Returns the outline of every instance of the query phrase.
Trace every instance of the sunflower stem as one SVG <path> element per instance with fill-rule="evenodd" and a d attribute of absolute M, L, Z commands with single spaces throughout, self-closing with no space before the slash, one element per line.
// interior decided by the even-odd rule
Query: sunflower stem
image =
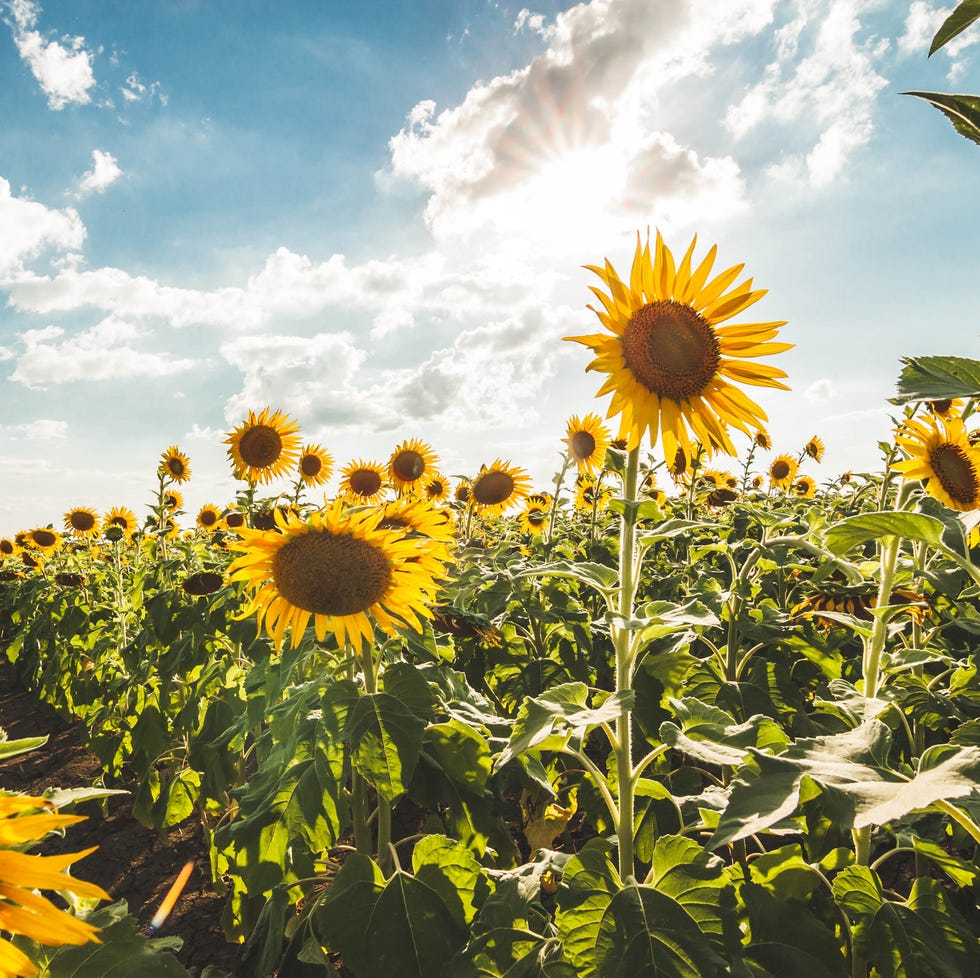
<path fill-rule="evenodd" d="M 377 805 L 375 813 L 377 817 L 377 859 L 379 866 L 386 877 L 392 873 L 391 850 L 390 846 L 392 829 L 392 804 L 377 791 Z M 361 648 L 359 655 L 363 678 L 366 695 L 375 695 L 378 690 L 378 671 L 375 664 L 373 647 Z M 368 846 L 370 850 L 370 828 L 366 826 L 368 837 Z M 365 798 L 365 814 L 367 808 Z"/>
<path fill-rule="evenodd" d="M 618 611 L 620 618 L 613 631 L 616 656 L 616 692 L 625 692 L 631 685 L 630 631 L 626 623 L 632 618 L 637 580 L 635 528 L 636 524 L 635 505 L 640 451 L 638 446 L 629 451 L 623 486 L 623 497 L 626 503 L 621 516 Z M 619 815 L 617 829 L 620 878 L 625 882 L 634 875 L 634 845 L 633 836 L 635 780 L 633 776 L 631 710 L 623 705 L 616 723 L 616 774 Z"/>
<path fill-rule="evenodd" d="M 561 470 L 555 481 L 556 487 L 551 509 L 548 528 L 544 543 L 545 552 L 546 556 L 550 551 L 552 544 L 552 539 L 556 518 L 560 495 L 563 487 L 564 479 L 572 460 L 570 453 L 565 453 Z"/>

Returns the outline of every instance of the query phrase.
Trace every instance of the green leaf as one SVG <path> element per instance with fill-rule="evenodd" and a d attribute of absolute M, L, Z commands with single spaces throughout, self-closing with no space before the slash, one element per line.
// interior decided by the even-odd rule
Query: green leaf
<path fill-rule="evenodd" d="M 425 723 L 400 702 L 387 692 L 360 697 L 348 716 L 345 738 L 350 742 L 352 763 L 361 775 L 389 802 L 393 803 L 405 792 L 417 765 L 421 751 Z"/>
<path fill-rule="evenodd" d="M 164 787 L 154 809 L 162 809 L 162 817 L 158 823 L 161 828 L 173 826 L 187 818 L 193 813 L 195 803 L 199 795 L 201 780 L 198 772 L 189 768 L 184 768 L 178 772 Z"/>
<path fill-rule="evenodd" d="M 569 965 L 556 959 L 560 952 L 554 942 L 526 930 L 514 928 L 495 928 L 473 940 L 454 964 L 451 971 L 453 978 L 578 978 L 577 972 Z"/>
<path fill-rule="evenodd" d="M 531 568 L 516 575 L 518 577 L 556 577 L 576 580 L 598 591 L 604 595 L 613 593 L 618 586 L 618 570 L 593 562 L 577 562 L 559 561 Z"/>
<path fill-rule="evenodd" d="M 48 735 L 38 737 L 24 738 L 13 740 L 0 739 L 0 758 L 7 759 L 38 748 L 44 745 L 48 739 Z"/>
<path fill-rule="evenodd" d="M 975 863 L 964 860 L 959 858 L 932 842 L 915 836 L 911 841 L 915 852 L 928 858 L 947 874 L 946 875 L 959 887 L 968 887 L 974 885 L 980 873 Z"/>
<path fill-rule="evenodd" d="M 928 102 L 944 114 L 959 134 L 973 142 L 980 144 L 980 97 L 972 95 L 911 91 L 902 94 L 913 96 Z"/>
<path fill-rule="evenodd" d="M 933 39 L 929 52 L 929 57 L 968 27 L 980 17 L 980 0 L 962 0 L 943 23 Z"/>
<path fill-rule="evenodd" d="M 941 548 L 944 526 L 941 521 L 921 513 L 882 511 L 862 514 L 844 519 L 827 529 L 825 538 L 828 548 L 837 553 L 842 554 L 870 540 L 890 536 L 898 536 L 923 542 L 934 547 Z"/>
<path fill-rule="evenodd" d="M 406 662 L 395 662 L 386 668 L 382 675 L 382 690 L 391 695 L 422 720 L 430 720 L 438 698 L 432 691 L 422 672 L 415 666 Z"/>
<path fill-rule="evenodd" d="M 955 356 L 922 356 L 902 359 L 904 366 L 898 381 L 898 396 L 889 400 L 898 405 L 918 401 L 941 400 L 959 397 L 974 397 L 980 395 L 980 361 Z M 923 95 L 927 93 L 905 93 Z"/>
<path fill-rule="evenodd" d="M 471 851 L 459 843 L 444 836 L 432 835 L 424 837 L 416 843 L 412 854 L 413 870 L 416 878 L 438 893 L 458 924 L 462 926 L 469 924 L 491 891 L 489 880 Z"/>
<path fill-rule="evenodd" d="M 477 731 L 457 718 L 453 717 L 443 723 L 431 724 L 426 727 L 425 736 L 427 749 L 443 770 L 455 783 L 479 797 L 483 795 L 492 765 L 489 744 Z"/>
<path fill-rule="evenodd" d="M 123 975 L 138 975 L 142 978 L 188 978 L 188 973 L 170 951 L 181 946 L 180 940 L 175 938 L 149 939 L 140 933 L 138 921 L 127 912 L 126 902 L 120 901 L 84 916 L 85 921 L 100 928 L 100 944 L 90 943 L 79 946 L 49 947 L 37 944 L 22 937 L 14 937 L 13 942 L 39 966 L 39 978 L 118 978 Z"/>

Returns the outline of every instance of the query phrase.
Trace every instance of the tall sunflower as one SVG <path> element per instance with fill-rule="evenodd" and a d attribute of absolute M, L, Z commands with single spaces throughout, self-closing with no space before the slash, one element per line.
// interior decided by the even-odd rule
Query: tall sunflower
<path fill-rule="evenodd" d="M 489 466 L 483 465 L 471 485 L 470 504 L 476 511 L 488 515 L 498 514 L 526 497 L 532 486 L 532 481 L 526 470 L 497 459 Z"/>
<path fill-rule="evenodd" d="M 339 493 L 349 501 L 356 503 L 372 503 L 377 501 L 385 490 L 384 470 L 379 463 L 371 461 L 357 460 L 349 463 L 342 472 Z"/>
<path fill-rule="evenodd" d="M 766 429 L 760 428 L 754 433 L 753 440 L 755 446 L 764 450 L 768 451 L 772 449 L 772 443 L 771 438 Z"/>
<path fill-rule="evenodd" d="M 302 450 L 298 463 L 298 470 L 300 481 L 309 486 L 318 486 L 324 484 L 329 478 L 333 470 L 333 457 L 318 444 L 307 444 Z"/>
<path fill-rule="evenodd" d="M 281 411 L 272 412 L 269 406 L 259 414 L 249 411 L 248 417 L 223 440 L 229 446 L 227 453 L 233 465 L 235 477 L 254 483 L 265 483 L 288 472 L 295 463 L 300 443 L 299 426 L 296 421 Z"/>
<path fill-rule="evenodd" d="M 115 526 L 120 528 L 127 539 L 131 539 L 138 527 L 137 517 L 133 511 L 125 507 L 115 507 L 104 513 L 102 527 L 103 533 L 111 527 Z"/>
<path fill-rule="evenodd" d="M 576 463 L 578 471 L 593 474 L 602 467 L 606 450 L 610 444 L 610 435 L 598 415 L 590 413 L 580 419 L 574 415 L 567 422 L 565 442 L 569 459 Z"/>
<path fill-rule="evenodd" d="M 820 464 L 824 454 L 825 449 L 824 442 L 815 434 L 804 446 L 804 454 Z"/>
<path fill-rule="evenodd" d="M 398 490 L 403 491 L 421 483 L 426 477 L 434 474 L 438 466 L 438 460 L 431 446 L 417 438 L 404 442 L 395 449 L 388 462 L 388 474 L 391 482 Z"/>
<path fill-rule="evenodd" d="M 906 460 L 892 464 L 891 468 L 907 479 L 924 479 L 926 491 L 948 507 L 963 512 L 970 511 L 980 506 L 980 450 L 972 447 L 961 417 L 947 419 L 940 416 L 927 416 L 920 420 L 907 420 L 897 433 L 896 442 L 910 456 Z"/>
<path fill-rule="evenodd" d="M 243 539 L 232 546 L 244 553 L 229 566 L 229 581 L 243 581 L 253 593 L 246 614 L 257 614 L 259 630 L 264 626 L 278 647 L 289 628 L 293 647 L 298 645 L 311 619 L 319 642 L 331 631 L 342 649 L 348 643 L 357 651 L 373 638 L 374 624 L 393 636 L 401 626 L 421 630 L 420 617 L 432 617 L 430 606 L 438 589 L 437 580 L 445 576 L 447 553 L 444 544 L 416 537 L 408 537 L 403 531 L 378 529 L 382 512 L 353 511 L 337 499 L 329 509 L 321 510 L 305 521 L 293 515 L 279 519 L 280 533 L 242 530 Z"/>
<path fill-rule="evenodd" d="M 164 505 L 168 512 L 174 513 L 182 509 L 184 500 L 182 495 L 178 490 L 172 489 L 168 489 L 163 496 Z"/>
<path fill-rule="evenodd" d="M 102 900 L 111 897 L 95 884 L 74 878 L 65 871 L 70 865 L 92 852 L 94 848 L 72 853 L 50 856 L 32 855 L 16 850 L 44 837 L 48 832 L 84 820 L 84 816 L 53 814 L 51 802 L 44 798 L 19 795 L 0 795 L 0 930 L 10 934 L 21 934 L 46 946 L 81 945 L 91 941 L 99 942 L 97 928 L 60 909 L 38 891 L 49 890 Z M 35 964 L 8 940 L 0 937 L 0 975 L 29 978 L 39 973 Z"/>
<path fill-rule="evenodd" d="M 776 457 L 769 466 L 769 477 L 771 486 L 788 490 L 795 478 L 798 470 L 798 462 L 795 457 L 783 454 Z"/>
<path fill-rule="evenodd" d="M 751 436 L 767 419 L 765 412 L 734 383 L 788 389 L 779 379 L 787 375 L 780 369 L 751 360 L 790 349 L 792 344 L 772 342 L 784 321 L 720 326 L 765 296 L 765 290 L 752 290 L 751 278 L 732 288 L 744 265 L 736 265 L 708 280 L 717 253 L 714 245 L 696 268 L 691 269 L 696 235 L 678 266 L 658 232 L 653 256 L 638 236 L 629 282 L 625 284 L 607 260 L 604 267 L 586 266 L 604 282 L 610 294 L 591 288 L 603 309 L 591 307 L 608 332 L 567 338 L 591 348 L 597 357 L 585 368 L 609 374 L 597 395 L 613 394 L 607 416 L 620 415 L 619 437 L 627 438 L 629 448 L 636 448 L 648 430 L 652 446 L 662 433 L 665 458 L 672 459 L 680 445 L 691 458 L 691 432 L 709 449 L 736 455 L 728 430 L 729 424 Z"/>
<path fill-rule="evenodd" d="M 162 453 L 158 469 L 159 474 L 170 478 L 179 484 L 189 480 L 191 473 L 188 457 L 181 452 L 177 446 L 173 445 L 169 447 Z"/>
<path fill-rule="evenodd" d="M 95 511 L 86 507 L 79 506 L 72 509 L 64 514 L 64 525 L 66 532 L 77 538 L 85 539 L 97 536 L 99 531 L 99 519 Z"/>
<path fill-rule="evenodd" d="M 39 550 L 46 555 L 50 555 L 60 549 L 63 543 L 63 539 L 60 533 L 48 527 L 31 529 L 28 534 L 28 542 L 30 546 Z"/>

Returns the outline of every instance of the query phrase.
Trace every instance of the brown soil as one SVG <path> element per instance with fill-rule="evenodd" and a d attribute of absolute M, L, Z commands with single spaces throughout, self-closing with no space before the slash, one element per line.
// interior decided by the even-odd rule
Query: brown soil
<path fill-rule="evenodd" d="M 219 923 L 224 901 L 211 886 L 207 843 L 199 823 L 191 819 L 162 833 L 147 829 L 132 817 L 132 794 L 79 803 L 77 813 L 89 816 L 86 821 L 68 828 L 64 837 L 45 841 L 43 853 L 75 851 L 98 845 L 99 849 L 73 867 L 76 876 L 99 884 L 115 899 L 124 899 L 145 931 L 173 881 L 186 862 L 192 860 L 196 866 L 181 896 L 158 936 L 178 936 L 185 942 L 177 957 L 193 976 L 212 964 L 235 974 L 242 957 L 242 946 L 227 942 Z M 69 723 L 17 684 L 10 665 L 0 661 L 0 725 L 10 740 L 45 735 L 49 736 L 46 746 L 0 763 L 0 788 L 39 795 L 49 788 L 79 788 L 93 785 L 102 773 L 98 760 L 80 745 L 84 731 L 79 723 Z M 112 787 L 134 789 L 134 785 L 119 784 Z"/>

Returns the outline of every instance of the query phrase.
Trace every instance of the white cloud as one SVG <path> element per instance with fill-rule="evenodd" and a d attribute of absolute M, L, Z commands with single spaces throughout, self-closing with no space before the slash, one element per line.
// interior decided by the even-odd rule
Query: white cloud
<path fill-rule="evenodd" d="M 156 97 L 164 107 L 168 104 L 168 96 L 161 91 L 159 81 L 154 81 L 148 85 L 142 82 L 137 72 L 133 71 L 127 76 L 125 85 L 119 89 L 125 102 L 130 103 L 145 101 L 151 101 Z"/>
<path fill-rule="evenodd" d="M 853 153 L 869 141 L 873 130 L 872 107 L 877 93 L 887 84 L 875 67 L 887 49 L 889 41 L 873 36 L 859 38 L 862 31 L 860 15 L 879 5 L 882 0 L 860 3 L 856 0 L 817 0 L 777 32 L 777 59 L 766 66 L 763 80 L 747 90 L 741 100 L 730 107 L 725 118 L 726 129 L 740 139 L 764 122 L 802 126 L 806 132 L 818 132 L 808 151 L 788 155 L 769 172 L 780 179 L 817 186 L 826 185 L 841 173 Z M 809 53 L 798 59 L 798 53 L 805 43 L 810 45 Z M 813 24 L 812 39 L 806 31 Z"/>
<path fill-rule="evenodd" d="M 933 37 L 938 29 L 953 8 L 937 8 L 921 0 L 913 0 L 906 17 L 903 34 L 898 40 L 897 44 L 899 52 L 905 55 L 919 55 L 928 51 Z"/>
<path fill-rule="evenodd" d="M 81 247 L 87 232 L 78 214 L 72 207 L 61 210 L 52 210 L 37 202 L 13 196 L 8 181 L 0 177 L 0 275 L 18 272 L 24 261 L 37 257 L 46 249 L 66 250 Z"/>
<path fill-rule="evenodd" d="M 42 8 L 31 0 L 8 0 L 8 9 L 11 19 L 7 21 L 13 31 L 13 38 L 21 58 L 29 67 L 47 98 L 49 107 L 59 111 L 69 104 L 87 104 L 91 102 L 90 90 L 96 85 L 92 68 L 93 52 L 86 49 L 84 36 L 65 36 L 59 41 L 48 40 L 35 28 Z"/>
<path fill-rule="evenodd" d="M 633 220 L 662 222 L 660 200 L 677 201 L 691 193 L 687 173 L 691 165 L 709 170 L 715 183 L 737 189 L 738 169 L 733 160 L 703 160 L 668 133 L 659 133 L 660 146 L 650 146 L 650 120 L 666 87 L 681 78 L 707 72 L 710 49 L 757 32 L 770 23 L 775 0 L 718 0 L 714 2 L 655 4 L 645 0 L 596 0 L 576 5 L 558 15 L 548 34 L 550 46 L 526 67 L 474 86 L 460 104 L 438 113 L 431 99 L 418 103 L 408 115 L 406 127 L 390 140 L 390 166 L 378 179 L 382 187 L 399 180 L 415 181 L 429 192 L 425 221 L 438 239 L 483 235 L 489 230 L 533 245 L 550 233 L 552 242 L 573 233 L 579 242 L 622 227 L 623 214 L 609 212 L 650 173 L 651 151 L 660 151 L 655 183 L 642 199 L 632 194 Z M 712 210 L 703 201 L 676 207 L 686 221 Z M 687 157 L 688 167 L 664 167 L 663 150 L 669 147 L 675 163 Z M 531 24 L 532 14 L 519 15 L 517 27 Z"/>
<path fill-rule="evenodd" d="M 225 436 L 225 432 L 209 427 L 202 427 L 195 422 L 190 430 L 185 433 L 184 439 L 188 441 L 200 441 L 219 445 Z"/>
<path fill-rule="evenodd" d="M 92 381 L 138 377 L 160 377 L 179 373 L 200 365 L 200 361 L 189 359 L 175 359 L 166 354 L 143 352 L 135 348 L 134 341 L 144 335 L 137 327 L 111 315 L 89 329 L 67 339 L 63 328 L 52 325 L 19 334 L 25 351 L 17 357 L 17 365 L 10 378 L 30 388 L 44 389 L 45 385 L 85 380 Z"/>
<path fill-rule="evenodd" d="M 2 362 L 13 359 L 15 355 L 13 351 L 6 347 L 0 347 L 0 362 Z"/>
<path fill-rule="evenodd" d="M 808 402 L 813 404 L 826 402 L 835 399 L 838 395 L 838 391 L 832 380 L 828 378 L 819 378 L 811 383 L 804 392 L 803 396 Z"/>
<path fill-rule="evenodd" d="M 110 153 L 97 150 L 92 150 L 93 168 L 84 174 L 79 184 L 78 196 L 86 196 L 92 193 L 104 193 L 109 186 L 122 176 L 122 172 L 115 157 Z"/>
<path fill-rule="evenodd" d="M 62 420 L 44 419 L 39 419 L 32 422 L 13 425 L 0 425 L 0 431 L 11 436 L 27 440 L 43 441 L 67 438 L 68 423 Z"/>

